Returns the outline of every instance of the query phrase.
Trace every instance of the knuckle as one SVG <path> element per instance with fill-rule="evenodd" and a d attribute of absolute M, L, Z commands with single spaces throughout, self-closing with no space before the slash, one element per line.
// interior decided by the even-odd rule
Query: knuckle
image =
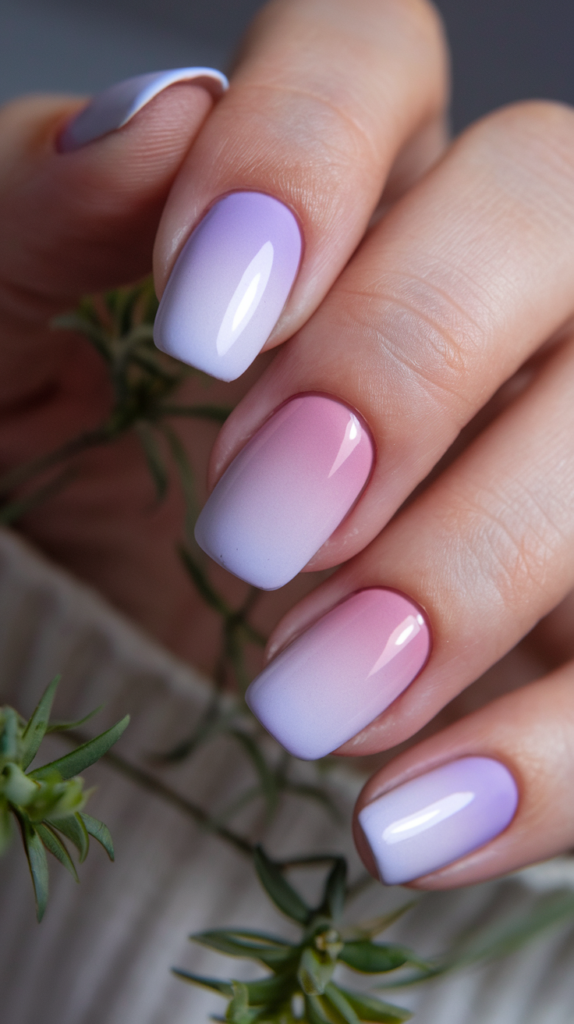
<path fill-rule="evenodd" d="M 540 504 L 536 496 L 515 481 L 506 481 L 504 491 L 500 488 L 469 488 L 450 496 L 449 510 L 445 515 L 443 523 L 454 557 L 456 575 L 463 587 L 468 585 L 469 569 L 472 565 L 472 578 L 482 579 L 488 595 L 507 611 L 513 610 L 522 615 L 531 604 L 539 604 L 540 596 L 551 590 L 550 581 L 564 543 L 564 536 L 554 517 Z"/>
<path fill-rule="evenodd" d="M 390 371 L 397 380 L 408 402 L 424 400 L 438 406 L 443 417 L 451 416 L 459 428 L 466 422 L 473 408 L 469 397 L 472 393 L 471 383 L 481 345 L 481 331 L 472 318 L 454 299 L 449 292 L 433 282 L 430 274 L 424 278 L 410 274 L 385 274 L 385 280 L 366 282 L 356 291 L 351 291 L 341 283 L 341 314 L 351 322 L 351 332 L 359 334 L 372 353 L 370 362 L 388 377 Z"/>

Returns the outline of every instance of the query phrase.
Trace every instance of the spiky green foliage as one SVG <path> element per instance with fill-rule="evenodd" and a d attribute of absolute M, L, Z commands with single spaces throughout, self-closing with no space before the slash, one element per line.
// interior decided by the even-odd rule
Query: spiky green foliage
<path fill-rule="evenodd" d="M 46 689 L 27 723 L 11 706 L 0 707 L 0 853 L 4 852 L 12 837 L 12 822 L 16 822 L 20 832 L 33 883 L 38 921 L 43 918 L 48 898 L 48 871 L 47 852 L 51 854 L 78 880 L 76 868 L 62 836 L 69 840 L 77 849 L 79 861 L 85 860 L 89 849 L 90 835 L 99 842 L 113 861 L 114 853 L 110 833 L 103 823 L 83 812 L 89 795 L 79 774 L 100 759 L 121 736 L 129 721 L 129 715 L 111 728 L 62 757 L 27 772 L 37 754 L 46 733 L 75 728 L 80 722 L 50 722 L 50 714 L 59 681 L 57 676 Z"/>
<path fill-rule="evenodd" d="M 234 980 L 224 981 L 174 969 L 176 976 L 191 984 L 206 987 L 228 999 L 226 1018 L 212 1018 L 236 1024 L 356 1024 L 367 1021 L 397 1024 L 410 1018 L 410 1012 L 383 1000 L 372 993 L 366 994 L 343 987 L 334 975 L 339 962 L 355 971 L 379 975 L 410 964 L 424 970 L 430 967 L 408 949 L 400 945 L 374 942 L 374 937 L 391 924 L 410 904 L 365 926 L 345 927 L 341 922 L 347 894 L 347 865 L 343 858 L 336 856 L 316 859 L 330 862 L 321 898 L 317 906 L 311 906 L 285 877 L 285 866 L 272 861 L 259 846 L 253 859 L 261 884 L 278 909 L 301 928 L 298 941 L 293 942 L 277 936 L 245 929 L 218 929 L 192 935 L 191 940 L 227 956 L 250 959 L 267 968 L 270 973 L 258 980 L 247 982 Z"/>

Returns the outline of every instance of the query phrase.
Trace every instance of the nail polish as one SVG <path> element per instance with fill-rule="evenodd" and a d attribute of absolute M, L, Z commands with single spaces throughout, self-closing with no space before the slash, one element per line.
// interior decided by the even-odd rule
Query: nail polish
<path fill-rule="evenodd" d="M 162 351 L 219 379 L 229 381 L 237 378 L 249 367 L 269 337 L 282 311 L 298 272 L 302 248 L 301 234 L 297 220 L 287 206 L 268 194 L 246 191 L 231 193 L 215 203 L 195 229 L 182 250 L 172 271 L 159 307 L 154 330 L 154 342 Z"/>
<path fill-rule="evenodd" d="M 310 394 L 298 396 L 285 403 L 255 434 L 227 469 L 210 496 L 197 521 L 195 533 L 197 542 L 208 555 L 233 574 L 263 589 L 272 590 L 281 587 L 298 573 L 334 531 L 355 502 L 369 477 L 374 455 L 370 434 L 357 415 L 345 405 L 327 396 Z"/>
<path fill-rule="evenodd" d="M 303 759 L 319 759 L 336 749 L 381 714 L 416 677 L 426 662 L 430 647 L 429 629 L 419 608 L 403 595 L 389 589 L 373 588 L 355 593 L 335 607 L 279 654 L 249 687 L 246 696 L 248 705 L 267 730 L 293 755 Z"/>
<path fill-rule="evenodd" d="M 365 806 L 357 817 L 377 864 L 381 880 L 387 884 L 403 884 L 442 868 L 487 843 L 501 833 L 512 822 L 518 803 L 518 789 L 510 772 L 502 763 L 487 757 L 465 757 L 443 765 L 397 787 Z"/>
<path fill-rule="evenodd" d="M 192 82 L 203 87 L 217 97 L 228 88 L 228 81 L 222 73 L 214 69 L 201 67 L 189 67 L 145 74 L 129 78 L 113 85 L 94 96 L 87 106 L 66 125 L 58 140 L 57 147 L 59 152 L 66 153 L 74 151 L 89 143 L 123 127 L 144 107 L 160 93 L 173 84 L 184 82 Z"/>

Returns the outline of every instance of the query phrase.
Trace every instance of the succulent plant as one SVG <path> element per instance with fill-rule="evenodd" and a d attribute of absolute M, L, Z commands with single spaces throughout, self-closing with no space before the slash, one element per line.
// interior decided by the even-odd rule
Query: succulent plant
<path fill-rule="evenodd" d="M 77 849 L 80 863 L 87 855 L 91 836 L 102 845 L 113 861 L 114 851 L 109 830 L 102 822 L 85 813 L 84 808 L 91 791 L 84 790 L 84 780 L 78 775 L 105 754 L 121 735 L 129 723 L 129 715 L 100 735 L 84 743 L 62 757 L 29 771 L 46 733 L 71 729 L 85 722 L 95 712 L 76 722 L 50 722 L 50 715 L 59 680 L 57 676 L 47 687 L 29 720 L 25 721 L 13 707 L 0 707 L 0 854 L 4 852 L 12 838 L 14 820 L 19 828 L 33 883 L 38 921 L 42 919 L 48 901 L 48 851 L 78 880 L 76 868 L 62 836 L 69 840 Z"/>
<path fill-rule="evenodd" d="M 285 865 L 273 862 L 259 846 L 254 856 L 255 866 L 262 885 L 278 909 L 302 928 L 298 942 L 290 942 L 277 936 L 245 929 L 216 929 L 189 936 L 192 941 L 229 956 L 251 959 L 268 968 L 271 973 L 261 979 L 246 982 L 234 980 L 225 981 L 200 976 L 181 969 L 173 969 L 176 976 L 192 984 L 207 987 L 228 999 L 226 1016 L 211 1019 L 239 1024 L 359 1024 L 363 1021 L 397 1024 L 412 1017 L 409 1011 L 384 1001 L 375 995 L 354 991 L 342 986 L 334 977 L 338 963 L 359 972 L 380 975 L 409 964 L 425 971 L 429 965 L 404 946 L 372 941 L 375 937 L 400 916 L 411 904 L 362 925 L 351 927 L 340 925 L 347 893 L 347 864 L 342 857 L 315 858 L 332 862 L 320 902 L 316 907 L 310 906 L 284 876 Z"/>

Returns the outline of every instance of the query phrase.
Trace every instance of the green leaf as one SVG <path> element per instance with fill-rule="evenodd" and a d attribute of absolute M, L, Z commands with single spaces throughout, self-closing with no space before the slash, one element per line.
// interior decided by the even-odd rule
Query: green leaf
<path fill-rule="evenodd" d="M 9 761 L 17 761 L 19 744 L 18 742 L 19 722 L 19 717 L 16 711 L 8 705 L 2 709 L 3 727 L 0 733 L 0 756 Z"/>
<path fill-rule="evenodd" d="M 361 1021 L 373 1021 L 382 1024 L 396 1024 L 411 1019 L 413 1013 L 402 1008 L 383 1001 L 369 994 L 356 993 L 339 987 L 339 991 L 355 1011 Z"/>
<path fill-rule="evenodd" d="M 233 987 L 234 995 L 228 1006 L 226 1016 L 227 1020 L 233 1024 L 247 1024 L 248 1010 L 248 992 L 246 986 L 238 982 L 233 982 Z M 252 1017 L 252 1013 L 248 1016 Z"/>
<path fill-rule="evenodd" d="M 339 959 L 356 971 L 367 973 L 381 973 L 394 970 L 411 961 L 414 954 L 400 946 L 376 944 L 366 940 L 358 940 L 345 943 L 339 955 Z"/>
<path fill-rule="evenodd" d="M 94 838 L 104 849 L 112 862 L 115 858 L 115 852 L 110 832 L 108 828 L 104 823 L 93 817 L 81 811 L 79 815 L 83 823 L 88 834 Z"/>
<path fill-rule="evenodd" d="M 207 988 L 220 994 L 228 998 L 232 998 L 234 994 L 232 984 L 218 979 L 196 975 L 178 968 L 171 968 L 174 975 L 187 983 Z"/>
<path fill-rule="evenodd" d="M 50 327 L 57 330 L 69 330 L 83 335 L 88 339 L 107 363 L 111 363 L 111 354 L 105 332 L 92 321 L 85 316 L 77 313 L 67 313 L 56 317 L 51 320 Z"/>
<path fill-rule="evenodd" d="M 298 972 L 298 978 L 303 992 L 308 995 L 320 995 L 324 993 L 332 977 L 337 962 L 326 955 L 318 952 L 307 946 L 301 955 Z"/>
<path fill-rule="evenodd" d="M 53 820 L 46 819 L 51 828 L 56 829 L 64 835 L 75 845 L 78 850 L 80 862 L 81 863 L 85 860 L 89 850 L 89 836 L 85 825 L 79 813 L 70 816 Z"/>
<path fill-rule="evenodd" d="M 290 997 L 297 987 L 294 977 L 290 974 L 286 975 L 278 975 L 264 978 L 260 980 L 253 981 L 245 983 L 248 991 L 250 1005 L 263 1005 L 270 1004 L 282 1001 Z"/>
<path fill-rule="evenodd" d="M 178 472 L 186 510 L 185 517 L 186 536 L 193 536 L 193 531 L 198 512 L 194 474 L 185 447 L 177 434 L 169 425 L 162 423 L 160 427 L 168 443 L 172 457 Z"/>
<path fill-rule="evenodd" d="M 206 575 L 197 563 L 188 548 L 183 545 L 178 545 L 178 551 L 185 568 L 196 588 L 201 598 L 215 611 L 226 619 L 233 612 L 211 585 Z"/>
<path fill-rule="evenodd" d="M 42 920 L 47 905 L 49 880 L 47 859 L 45 849 L 38 833 L 27 818 L 21 814 L 17 814 L 34 889 L 36 904 L 36 912 L 38 923 Z"/>
<path fill-rule="evenodd" d="M 340 1017 L 338 1014 L 336 1019 L 331 1015 L 327 1015 L 326 1009 L 323 1001 L 320 997 L 309 995 L 305 995 L 305 1005 L 306 1017 L 310 1024 L 333 1024 L 337 1019 L 340 1023 Z"/>
<path fill-rule="evenodd" d="M 76 882 L 79 882 L 77 871 L 68 851 L 64 844 L 50 827 L 40 823 L 35 825 L 36 830 L 46 848 L 69 872 L 74 878 Z"/>
<path fill-rule="evenodd" d="M 308 923 L 312 911 L 282 875 L 279 866 L 269 859 L 261 846 L 257 846 L 254 855 L 254 863 L 261 883 L 276 906 L 287 916 L 303 925 Z"/>
<path fill-rule="evenodd" d="M 36 754 L 47 730 L 52 706 L 61 677 L 59 674 L 49 684 L 40 699 L 32 715 L 27 724 L 20 741 L 20 763 L 22 768 L 26 769 L 32 761 Z"/>
<path fill-rule="evenodd" d="M 97 737 L 88 741 L 68 754 L 31 772 L 30 777 L 37 780 L 46 778 L 55 771 L 59 772 L 63 779 L 68 779 L 80 773 L 100 759 L 122 735 L 130 721 L 131 716 L 127 715 L 118 723 Z"/>
<path fill-rule="evenodd" d="M 346 895 L 347 863 L 343 858 L 337 858 L 330 872 L 326 882 L 323 898 L 318 910 L 319 913 L 324 914 L 336 921 L 341 917 L 344 907 Z"/>
<path fill-rule="evenodd" d="M 211 930 L 190 936 L 191 940 L 212 949 L 229 956 L 247 958 L 261 962 L 273 969 L 284 966 L 288 961 L 294 959 L 298 954 L 297 948 L 280 940 L 253 932 L 232 930 Z"/>
<path fill-rule="evenodd" d="M 402 905 L 386 914 L 378 916 L 370 921 L 364 922 L 352 929 L 352 932 L 358 937 L 372 939 L 388 928 L 419 902 L 421 898 L 416 898 Z"/>
<path fill-rule="evenodd" d="M 10 844 L 12 839 L 12 834 L 11 815 L 6 801 L 0 799 L 0 856 L 3 854 Z"/>
<path fill-rule="evenodd" d="M 249 1004 L 261 1006 L 287 1000 L 295 990 L 295 984 L 292 976 L 272 976 L 255 981 L 244 983 L 248 993 Z M 217 979 L 196 975 L 178 968 L 172 968 L 172 973 L 186 982 L 211 989 L 228 998 L 234 997 L 233 983 Z"/>
<path fill-rule="evenodd" d="M 157 498 L 161 502 L 165 497 L 167 493 L 169 484 L 169 476 L 163 458 L 161 451 L 153 432 L 147 424 L 140 422 L 135 425 L 135 429 L 146 459 L 147 465 L 155 485 Z"/>
<path fill-rule="evenodd" d="M 407 987 L 485 960 L 501 958 L 520 949 L 548 928 L 557 925 L 560 921 L 574 918 L 574 895 L 571 890 L 563 890 L 541 897 L 534 909 L 525 914 L 519 914 L 509 921 L 507 915 L 500 921 L 472 934 L 468 939 L 464 936 L 454 941 L 452 950 L 430 964 L 422 962 L 420 972 L 409 974 L 392 982 L 378 984 L 377 989 Z M 416 965 L 420 962 L 414 957 L 412 962 Z"/>
<path fill-rule="evenodd" d="M 360 1024 L 360 1021 L 353 1007 L 339 988 L 335 985 L 331 983 L 326 987 L 326 998 L 331 1006 L 337 1011 L 346 1024 Z"/>
<path fill-rule="evenodd" d="M 81 718 L 73 721 L 59 720 L 51 720 L 48 724 L 46 731 L 47 734 L 76 728 L 84 724 L 98 714 L 102 709 L 104 705 L 100 705 Z"/>
<path fill-rule="evenodd" d="M 261 790 L 270 813 L 274 811 L 277 805 L 279 797 L 277 783 L 274 773 L 267 763 L 257 744 L 252 737 L 243 731 L 234 729 L 229 731 L 228 735 L 232 737 L 240 744 L 250 760 L 258 776 L 261 786 Z"/>
<path fill-rule="evenodd" d="M 267 1013 L 262 1013 L 261 1008 L 249 1008 L 249 996 L 247 987 L 244 983 L 233 981 L 234 997 L 228 1005 L 225 1020 L 231 1024 L 251 1024 L 266 1017 L 269 1019 Z"/>

